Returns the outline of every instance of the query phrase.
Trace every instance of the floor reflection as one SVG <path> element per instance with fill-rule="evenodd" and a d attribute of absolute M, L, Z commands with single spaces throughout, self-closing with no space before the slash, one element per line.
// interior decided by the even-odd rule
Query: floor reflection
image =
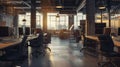
<path fill-rule="evenodd" d="M 40 55 L 38 56 L 40 57 L 37 57 L 31 56 L 31 49 L 32 48 L 28 47 L 28 59 L 24 61 L 24 62 L 20 64 L 20 67 L 97 67 L 97 59 L 94 57 L 90 56 L 86 54 L 84 54 L 79 51 L 80 47 L 77 46 L 80 45 L 78 46 L 83 45 L 79 43 L 79 44 L 74 42 L 70 42 L 70 40 L 69 39 L 63 40 L 62 40 L 57 37 L 52 37 L 51 44 L 49 44 L 50 49 L 51 47 L 51 52 L 47 50 L 46 54 L 44 55 L 46 56 Z M 10 67 L 9 65 L 8 67 Z"/>

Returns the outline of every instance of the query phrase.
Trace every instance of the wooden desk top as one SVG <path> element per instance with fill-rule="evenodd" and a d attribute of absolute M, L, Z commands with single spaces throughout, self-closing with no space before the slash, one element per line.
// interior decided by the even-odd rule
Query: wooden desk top
<path fill-rule="evenodd" d="M 6 47 L 7 47 L 20 43 L 22 41 L 16 41 L 14 42 L 8 42 L 0 43 L 0 49 L 2 49 Z"/>
<path fill-rule="evenodd" d="M 94 40 L 99 41 L 97 36 L 86 36 L 86 37 Z M 120 41 L 116 41 L 114 38 L 113 41 L 116 47 L 120 47 Z"/>
<path fill-rule="evenodd" d="M 0 39 L 3 41 L 0 41 L 0 49 L 1 49 L 14 45 L 19 44 L 22 40 L 22 38 L 15 39 L 10 37 L 2 37 L 4 38 L 1 37 Z M 31 36 L 27 38 L 27 42 L 28 41 L 32 39 L 36 38 L 37 37 L 33 37 Z"/>

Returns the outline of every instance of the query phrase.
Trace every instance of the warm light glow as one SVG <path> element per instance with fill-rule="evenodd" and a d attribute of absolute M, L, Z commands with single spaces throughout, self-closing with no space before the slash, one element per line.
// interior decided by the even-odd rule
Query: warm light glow
<path fill-rule="evenodd" d="M 100 6 L 99 9 L 101 10 L 107 8 L 104 6 Z"/>
<path fill-rule="evenodd" d="M 86 15 L 82 13 L 76 13 L 78 14 L 74 16 L 74 29 L 78 29 L 78 27 L 80 24 L 80 20 L 86 20 Z"/>
<path fill-rule="evenodd" d="M 63 6 L 56 6 L 56 8 L 63 8 Z"/>
<path fill-rule="evenodd" d="M 64 29 L 68 29 L 68 15 L 66 14 L 62 14 L 54 13 L 48 13 L 47 16 L 48 14 L 47 22 L 48 20 L 47 26 L 49 30 L 57 30 Z M 56 17 L 57 15 L 58 14 L 59 17 Z"/>
<path fill-rule="evenodd" d="M 26 14 L 19 14 L 18 17 L 18 23 L 19 27 L 22 27 L 24 21 L 24 23 L 25 23 L 27 27 L 30 27 L 31 25 L 30 21 L 31 23 L 31 16 L 30 18 L 31 14 L 32 13 L 27 12 Z M 40 13 L 36 13 L 36 28 L 43 28 L 43 15 Z"/>

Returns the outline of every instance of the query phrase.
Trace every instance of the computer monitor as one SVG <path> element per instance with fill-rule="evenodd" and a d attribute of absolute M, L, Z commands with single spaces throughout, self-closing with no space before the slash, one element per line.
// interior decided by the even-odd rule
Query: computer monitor
<path fill-rule="evenodd" d="M 120 26 L 118 29 L 118 35 L 120 35 Z"/>
<path fill-rule="evenodd" d="M 95 23 L 95 34 L 103 34 L 104 30 L 104 27 L 106 27 L 106 23 Z"/>
<path fill-rule="evenodd" d="M 9 36 L 10 32 L 9 34 L 9 27 L 5 26 L 0 26 L 0 37 L 4 37 Z"/>

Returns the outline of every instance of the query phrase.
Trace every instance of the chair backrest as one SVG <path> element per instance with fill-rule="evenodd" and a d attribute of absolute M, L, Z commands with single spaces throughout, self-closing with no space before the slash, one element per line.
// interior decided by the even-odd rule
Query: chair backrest
<path fill-rule="evenodd" d="M 22 45 L 25 45 L 28 35 L 27 37 L 25 34 L 21 42 Z"/>
<path fill-rule="evenodd" d="M 22 53 L 23 53 L 25 49 L 24 48 L 26 47 L 27 41 L 27 37 L 29 36 L 25 35 L 24 35 L 20 44 L 19 45 L 19 52 Z"/>
<path fill-rule="evenodd" d="M 43 33 L 41 32 L 40 31 L 38 37 L 31 40 L 30 41 L 30 46 L 33 47 L 39 47 L 43 45 Z"/>
<path fill-rule="evenodd" d="M 114 48 L 114 44 L 112 39 L 110 35 L 101 35 L 99 36 L 98 37 L 98 38 L 100 42 L 100 50 L 104 52 L 113 52 Z"/>

